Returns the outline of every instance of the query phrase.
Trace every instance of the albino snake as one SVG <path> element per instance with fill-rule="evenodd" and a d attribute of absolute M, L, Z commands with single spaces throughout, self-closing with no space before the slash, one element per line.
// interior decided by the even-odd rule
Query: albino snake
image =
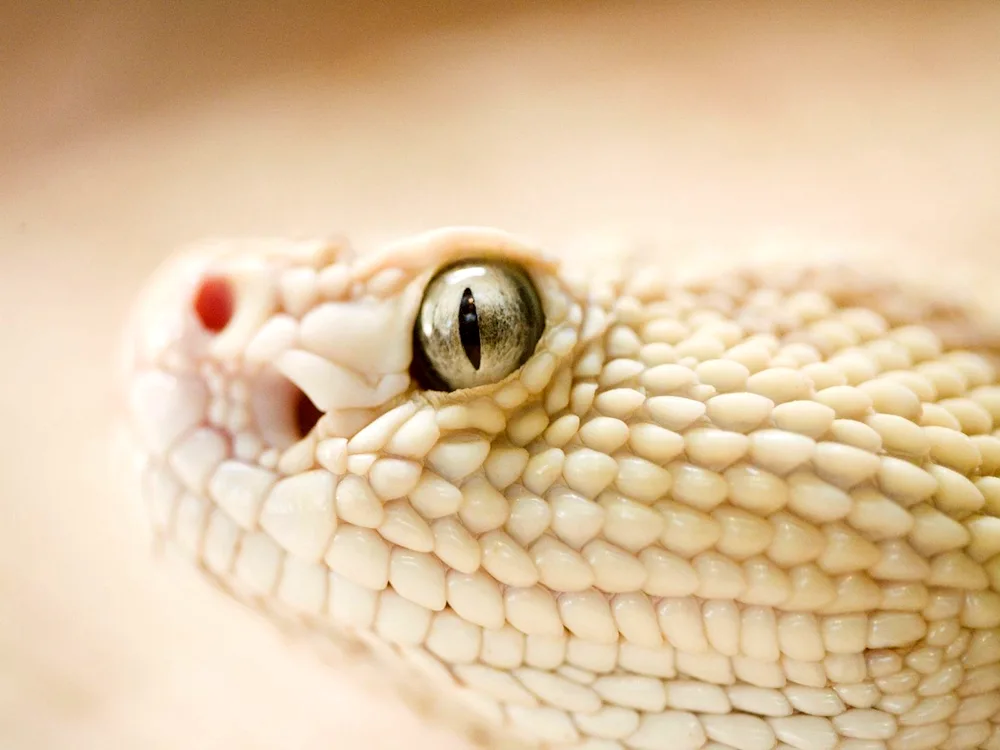
<path fill-rule="evenodd" d="M 204 244 L 166 264 L 143 292 L 127 333 L 127 406 L 143 489 L 157 533 L 240 599 L 372 657 L 382 678 L 474 740 L 597 750 L 1000 749 L 1000 336 L 985 317 L 843 269 L 733 271 L 681 286 L 664 267 L 576 278 L 572 268 L 497 230 L 469 228 L 428 232 L 372 254 L 353 255 L 343 243 L 249 240 Z"/>

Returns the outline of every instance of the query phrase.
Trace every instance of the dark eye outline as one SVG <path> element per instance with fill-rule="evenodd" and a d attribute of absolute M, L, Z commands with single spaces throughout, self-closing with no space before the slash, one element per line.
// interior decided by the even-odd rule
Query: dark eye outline
<path fill-rule="evenodd" d="M 412 336 L 412 355 L 410 369 L 410 377 L 422 390 L 436 392 L 451 392 L 450 387 L 439 374 L 430 361 L 421 343 L 417 327 L 415 325 Z"/>
<path fill-rule="evenodd" d="M 428 282 L 424 293 L 437 278 L 459 266 L 478 264 L 506 267 L 524 278 L 530 288 L 519 287 L 519 294 L 527 307 L 536 307 L 541 317 L 530 347 L 524 352 L 508 376 L 522 367 L 533 355 L 546 327 L 544 309 L 544 303 L 529 273 L 518 264 L 500 259 L 480 258 L 464 258 L 437 269 Z M 410 377 L 422 390 L 430 392 L 453 393 L 468 388 L 451 386 L 437 370 L 423 346 L 420 337 L 422 300 L 412 329 Z M 466 288 L 463 292 L 458 311 L 459 336 L 465 353 L 475 370 L 479 371 L 481 363 L 481 345 L 479 321 L 471 288 Z"/>

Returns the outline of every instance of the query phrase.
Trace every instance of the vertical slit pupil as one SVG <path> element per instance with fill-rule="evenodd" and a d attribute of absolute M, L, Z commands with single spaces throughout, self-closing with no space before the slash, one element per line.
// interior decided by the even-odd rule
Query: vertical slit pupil
<path fill-rule="evenodd" d="M 481 346 L 479 322 L 473 294 L 470 288 L 466 288 L 463 293 L 459 309 L 459 335 L 464 350 L 474 369 L 478 371 L 481 365 Z"/>

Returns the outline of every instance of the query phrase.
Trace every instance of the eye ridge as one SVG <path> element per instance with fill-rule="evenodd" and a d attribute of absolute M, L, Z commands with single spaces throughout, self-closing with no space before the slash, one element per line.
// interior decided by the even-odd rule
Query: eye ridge
<path fill-rule="evenodd" d="M 481 336 L 478 315 L 472 290 L 467 287 L 464 291 L 460 302 L 458 314 L 459 336 L 465 353 L 476 372 L 481 368 Z"/>

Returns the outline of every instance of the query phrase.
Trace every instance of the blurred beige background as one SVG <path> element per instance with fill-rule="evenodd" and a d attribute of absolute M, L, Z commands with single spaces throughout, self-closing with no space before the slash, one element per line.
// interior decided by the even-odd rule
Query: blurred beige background
<path fill-rule="evenodd" d="M 144 0 L 113 11 L 86 4 L 5 3 L 0 9 L 0 610 L 0 748 L 251 748 L 458 747 L 448 736 L 424 727 L 395 703 L 366 692 L 197 580 L 152 555 L 139 507 L 116 495 L 107 475 L 105 428 L 113 395 L 109 372 L 119 324 L 138 283 L 174 245 L 206 234 L 310 234 L 344 230 L 361 243 L 446 223 L 487 222 L 565 247 L 568 237 L 619 237 L 661 241 L 664 261 L 680 269 L 784 254 L 852 257 L 991 302 L 1000 280 L 1000 2 L 984 2 L 700 3 L 315 3 L 173 3 Z"/>

